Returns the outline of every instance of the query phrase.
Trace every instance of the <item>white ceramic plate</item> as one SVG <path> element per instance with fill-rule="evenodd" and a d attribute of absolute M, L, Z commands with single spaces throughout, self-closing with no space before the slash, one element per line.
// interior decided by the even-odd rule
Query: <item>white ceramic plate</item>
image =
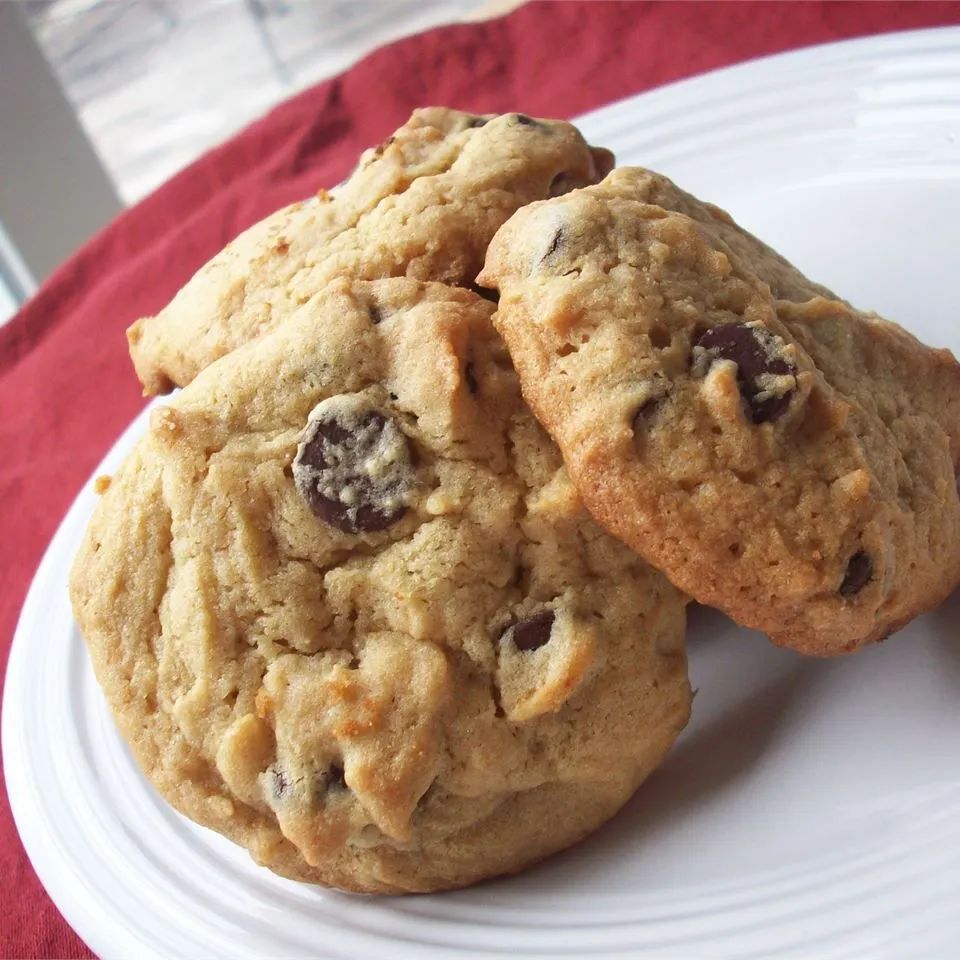
<path fill-rule="evenodd" d="M 788 654 L 708 611 L 695 610 L 691 627 L 691 670 L 696 696 L 693 721 L 666 764 L 614 822 L 584 844 L 517 878 L 440 896 L 376 899 L 348 896 L 287 882 L 255 866 L 239 848 L 173 814 L 139 775 L 113 726 L 70 614 L 65 585 L 69 564 L 95 499 L 88 488 L 73 506 L 43 560 L 23 611 L 10 660 L 2 722 L 7 787 L 24 844 L 43 883 L 77 932 L 103 957 L 314 957 L 375 958 L 590 956 L 698 960 L 776 956 L 809 960 L 960 957 L 960 596 L 884 644 L 842 661 L 818 662 Z M 644 163 L 724 206 L 810 273 L 858 303 L 889 314 L 932 343 L 960 349 L 956 310 L 960 220 L 960 28 L 881 37 L 805 50 L 724 70 L 609 106 L 581 121 L 591 139 L 615 148 L 622 163 Z M 143 416 L 122 436 L 100 470 L 112 471 L 144 428 Z"/>

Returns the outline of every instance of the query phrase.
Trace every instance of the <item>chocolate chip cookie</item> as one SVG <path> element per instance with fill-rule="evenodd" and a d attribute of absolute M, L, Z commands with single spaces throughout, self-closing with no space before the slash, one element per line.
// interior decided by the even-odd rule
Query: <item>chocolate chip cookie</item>
<path fill-rule="evenodd" d="M 71 576 L 72 603 L 107 699 L 145 774 L 181 812 L 248 847 L 256 860 L 291 878 L 371 892 L 432 891 L 519 869 L 581 838 L 612 815 L 659 762 L 686 721 L 690 703 L 684 651 L 684 597 L 642 559 L 593 523 L 565 473 L 559 453 L 523 404 L 514 372 L 490 321 L 493 305 L 466 290 L 402 279 L 333 282 L 280 328 L 213 364 L 152 418 L 149 432 L 110 483 L 95 513 Z"/>
<path fill-rule="evenodd" d="M 366 151 L 353 175 L 332 195 L 322 191 L 316 199 L 285 208 L 246 231 L 203 267 L 160 314 L 136 321 L 128 331 L 131 357 L 147 394 L 159 394 L 186 383 L 213 360 L 279 324 L 335 276 L 368 279 L 401 276 L 469 285 L 481 268 L 487 243 L 502 223 L 523 204 L 559 194 L 602 178 L 614 164 L 608 150 L 590 148 L 573 125 L 559 121 L 534 119 L 518 113 L 484 117 L 437 107 L 416 110 L 408 122 L 377 148 Z"/>
<path fill-rule="evenodd" d="M 715 208 L 697 201 L 647 170 L 622 170 L 599 185 L 522 209 L 493 240 L 480 281 L 501 293 L 496 323 L 507 342 L 529 403 L 561 448 L 573 480 L 594 516 L 697 599 L 723 609 L 743 624 L 764 630 L 778 643 L 812 654 L 838 654 L 884 637 L 913 616 L 939 603 L 960 581 L 960 506 L 955 478 L 960 456 L 960 368 L 949 351 L 928 348 L 897 326 L 833 298 Z"/>

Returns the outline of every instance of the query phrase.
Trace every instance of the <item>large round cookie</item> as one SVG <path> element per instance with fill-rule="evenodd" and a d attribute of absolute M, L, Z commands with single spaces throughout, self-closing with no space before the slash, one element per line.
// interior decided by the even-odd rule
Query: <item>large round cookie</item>
<path fill-rule="evenodd" d="M 960 514 L 955 475 L 960 456 L 960 368 L 949 351 L 929 349 L 895 325 L 818 294 L 822 290 L 724 215 L 645 171 L 617 171 L 601 184 L 520 210 L 494 238 L 480 282 L 500 288 L 497 325 L 507 341 L 529 403 L 562 449 L 570 474 L 593 515 L 698 600 L 724 609 L 741 623 L 764 630 L 777 642 L 813 654 L 839 654 L 883 637 L 912 616 L 939 603 L 960 581 Z"/>
<path fill-rule="evenodd" d="M 482 266 L 487 243 L 502 223 L 521 205 L 592 183 L 609 172 L 613 158 L 606 150 L 590 148 L 573 125 L 560 121 L 534 119 L 518 113 L 483 117 L 437 107 L 416 110 L 407 123 L 378 147 L 365 152 L 354 174 L 332 195 L 321 190 L 316 199 L 284 208 L 240 235 L 204 266 L 160 314 L 136 321 L 128 331 L 131 356 L 146 393 L 164 393 L 191 380 L 204 366 L 283 321 L 335 276 L 366 279 L 403 276 L 469 286 Z"/>
<path fill-rule="evenodd" d="M 661 575 L 589 519 L 563 469 L 559 454 L 520 399 L 514 372 L 490 321 L 491 305 L 468 291 L 397 279 L 371 282 L 335 282 L 280 329 L 218 361 L 153 416 L 150 431 L 112 481 L 96 512 L 74 567 L 70 595 L 108 701 L 146 776 L 184 814 L 246 845 L 258 861 L 289 877 L 370 892 L 432 891 L 519 869 L 581 838 L 613 814 L 658 763 L 686 721 L 690 702 L 684 651 L 684 599 Z"/>

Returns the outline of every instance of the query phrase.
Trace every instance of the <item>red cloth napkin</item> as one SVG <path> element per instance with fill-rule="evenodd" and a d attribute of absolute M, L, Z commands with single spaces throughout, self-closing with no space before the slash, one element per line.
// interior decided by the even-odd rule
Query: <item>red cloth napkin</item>
<path fill-rule="evenodd" d="M 516 111 L 565 118 L 656 85 L 761 55 L 859 35 L 960 22 L 960 3 L 815 3 L 744 2 L 728 3 L 569 2 L 528 4 L 501 20 L 434 30 L 378 50 L 343 75 L 301 93 L 196 162 L 108 227 L 63 265 L 0 334 L 0 524 L 4 543 L 0 580 L 0 665 L 5 664 L 17 616 L 34 570 L 62 515 L 111 443 L 144 403 L 127 357 L 124 328 L 137 317 L 157 311 L 205 260 L 243 228 L 280 206 L 343 179 L 363 147 L 380 141 L 418 105 L 443 104 L 480 112 Z M 0 957 L 90 957 L 90 952 L 59 915 L 35 877 L 16 834 L 5 791 L 0 792 Z"/>

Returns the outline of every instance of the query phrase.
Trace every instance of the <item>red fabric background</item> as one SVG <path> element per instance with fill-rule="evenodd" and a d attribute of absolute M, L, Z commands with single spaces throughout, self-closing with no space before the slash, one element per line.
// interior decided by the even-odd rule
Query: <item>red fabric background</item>
<path fill-rule="evenodd" d="M 738 2 L 732 3 L 567 2 L 528 4 L 502 20 L 435 30 L 376 51 L 345 74 L 301 93 L 189 167 L 98 235 L 57 271 L 0 334 L 0 520 L 4 552 L 0 566 L 0 667 L 4 666 L 20 606 L 41 554 L 64 512 L 102 455 L 144 402 L 128 362 L 123 330 L 133 319 L 160 308 L 196 268 L 240 230 L 277 207 L 343 179 L 363 147 L 380 141 L 418 105 L 440 103 L 480 112 L 519 110 L 536 115 L 567 117 L 653 86 L 764 54 L 858 35 L 960 22 L 960 3 L 831 3 Z M 38 883 L 16 835 L 5 791 L 0 789 L 0 957 L 88 957 L 92 955 L 58 914 Z"/>

